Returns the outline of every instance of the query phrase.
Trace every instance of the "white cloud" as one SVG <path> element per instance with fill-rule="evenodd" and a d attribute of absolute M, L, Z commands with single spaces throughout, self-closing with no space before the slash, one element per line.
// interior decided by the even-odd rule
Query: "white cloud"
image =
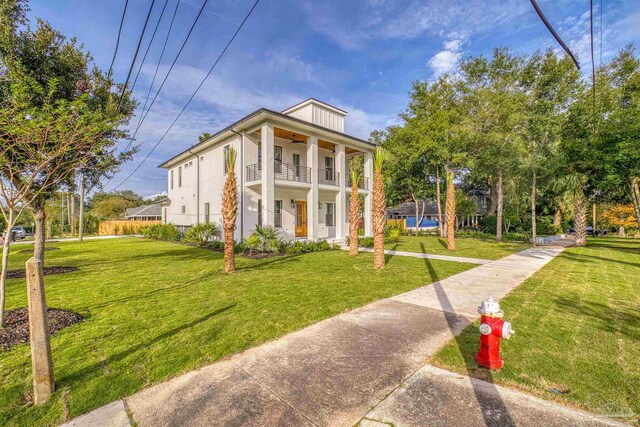
<path fill-rule="evenodd" d="M 434 78 L 446 73 L 450 73 L 456 69 L 462 55 L 461 48 L 464 42 L 462 39 L 454 39 L 443 42 L 444 50 L 438 52 L 429 60 L 427 65 L 432 69 Z"/>

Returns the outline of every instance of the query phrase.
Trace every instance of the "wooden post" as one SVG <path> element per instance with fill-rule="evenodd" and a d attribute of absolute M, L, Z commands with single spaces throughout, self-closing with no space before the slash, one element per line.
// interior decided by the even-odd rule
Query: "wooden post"
<path fill-rule="evenodd" d="M 33 382 L 34 386 L 34 404 L 40 404 L 46 402 L 54 390 L 53 366 L 51 356 L 48 321 L 47 322 L 42 262 L 33 256 L 26 263 L 26 272 L 28 296 L 28 309 Z"/>

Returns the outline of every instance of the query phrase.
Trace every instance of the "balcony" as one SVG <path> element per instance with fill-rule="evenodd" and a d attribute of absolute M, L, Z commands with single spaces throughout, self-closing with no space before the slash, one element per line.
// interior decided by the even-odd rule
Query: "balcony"
<path fill-rule="evenodd" d="M 361 176 L 359 179 L 358 184 L 358 188 L 361 189 L 365 190 L 369 190 L 369 179 L 370 178 Z M 352 181 L 350 173 L 346 178 L 346 186 L 349 188 L 353 187 L 352 186 Z"/>
<path fill-rule="evenodd" d="M 339 173 L 331 170 L 327 170 L 319 169 L 318 172 L 318 180 L 319 184 L 330 185 L 338 186 L 339 181 Z"/>
<path fill-rule="evenodd" d="M 311 183 L 311 168 L 304 166 L 289 164 L 276 161 L 274 163 L 274 178 L 277 180 L 282 180 L 305 183 Z M 262 176 L 262 165 L 259 163 L 255 164 L 249 165 L 246 168 L 246 181 L 248 182 L 260 180 Z"/>

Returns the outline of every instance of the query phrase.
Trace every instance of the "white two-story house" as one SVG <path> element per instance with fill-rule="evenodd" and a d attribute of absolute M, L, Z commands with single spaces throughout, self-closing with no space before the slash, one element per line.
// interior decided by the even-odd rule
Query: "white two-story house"
<path fill-rule="evenodd" d="M 323 239 L 340 240 L 348 235 L 348 208 L 351 190 L 350 175 L 348 170 L 349 158 L 362 155 L 364 162 L 364 175 L 358 184 L 359 190 L 364 196 L 364 223 L 365 235 L 372 235 L 371 216 L 374 144 L 344 133 L 345 111 L 314 99 L 309 99 L 280 112 L 262 108 L 246 116 L 202 142 L 178 154 L 160 165 L 168 171 L 168 199 L 162 207 L 162 221 L 180 226 L 190 226 L 204 222 L 216 222 L 222 225 L 221 206 L 223 186 L 226 178 L 225 153 L 232 147 L 237 151 L 236 172 L 238 183 L 239 210 L 235 239 L 239 240 L 250 235 L 258 224 L 275 226 L 283 239 Z"/>

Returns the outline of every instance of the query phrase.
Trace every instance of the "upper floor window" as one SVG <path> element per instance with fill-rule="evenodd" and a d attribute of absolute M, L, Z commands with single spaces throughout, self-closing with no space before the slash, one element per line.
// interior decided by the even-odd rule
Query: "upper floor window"
<path fill-rule="evenodd" d="M 223 150 L 224 150 L 223 162 L 224 164 L 223 166 L 224 170 L 224 174 L 227 174 L 228 172 L 228 161 L 230 153 L 230 146 L 225 146 Z"/>
<path fill-rule="evenodd" d="M 258 142 L 258 164 L 261 165 L 262 159 L 262 146 L 261 142 Z"/>
<path fill-rule="evenodd" d="M 178 187 L 181 187 L 182 185 L 182 166 L 178 167 Z"/>
<path fill-rule="evenodd" d="M 204 203 L 204 219 L 205 223 L 209 223 L 210 221 L 210 205 L 207 201 L 207 203 Z"/>
<path fill-rule="evenodd" d="M 274 146 L 274 152 L 275 172 L 277 173 L 281 173 L 282 171 L 283 152 L 281 146 Z"/>
<path fill-rule="evenodd" d="M 170 173 L 170 189 L 173 189 L 174 187 L 174 170 L 171 170 Z"/>
<path fill-rule="evenodd" d="M 334 159 L 331 157 L 325 157 L 325 170 L 331 172 L 333 171 L 334 165 Z"/>

